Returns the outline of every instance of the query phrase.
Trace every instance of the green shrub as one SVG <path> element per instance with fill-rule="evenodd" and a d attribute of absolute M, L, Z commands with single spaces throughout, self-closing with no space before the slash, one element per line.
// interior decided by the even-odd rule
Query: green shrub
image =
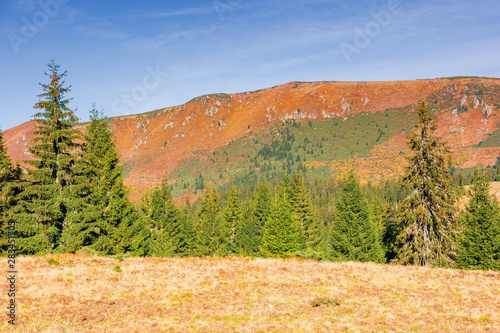
<path fill-rule="evenodd" d="M 48 264 L 51 265 L 58 266 L 59 264 L 60 263 L 56 260 L 52 258 L 48 258 L 47 261 Z"/>
<path fill-rule="evenodd" d="M 340 306 L 341 302 L 336 298 L 324 298 L 320 299 L 312 300 L 310 303 L 312 307 L 318 307 L 322 305 L 322 304 L 328 306 L 326 307 L 333 306 Z"/>
<path fill-rule="evenodd" d="M 295 253 L 295 256 L 300 258 L 317 260 L 318 261 L 322 261 L 327 259 L 325 254 L 322 252 L 318 252 L 308 248 L 309 249 L 299 251 Z"/>

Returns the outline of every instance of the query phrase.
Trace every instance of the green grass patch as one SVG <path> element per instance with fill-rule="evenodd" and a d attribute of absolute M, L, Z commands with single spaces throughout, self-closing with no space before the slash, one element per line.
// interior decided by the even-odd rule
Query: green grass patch
<path fill-rule="evenodd" d="M 60 263 L 56 260 L 52 258 L 48 258 L 47 261 L 47 262 L 49 265 L 58 266 L 59 264 Z"/>

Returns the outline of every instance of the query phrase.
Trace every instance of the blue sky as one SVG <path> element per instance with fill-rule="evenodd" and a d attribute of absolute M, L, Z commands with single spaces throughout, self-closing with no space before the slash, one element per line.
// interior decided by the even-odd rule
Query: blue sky
<path fill-rule="evenodd" d="M 415 1 L 257 0 L 185 0 L 181 1 L 77 0 L 1 0 L 0 5 L 0 88 L 2 99 L 0 106 L 0 128 L 4 130 L 30 120 L 34 112 L 33 106 L 38 100 L 36 96 L 42 92 L 38 83 L 49 81 L 43 74 L 52 58 L 67 72 L 66 83 L 72 86 L 70 106 L 84 122 L 93 101 L 108 117 L 139 113 L 184 103 L 196 96 L 220 92 L 231 93 L 260 89 L 292 81 L 369 81 L 417 79 L 464 75 L 500 77 L 500 3 L 496 1 L 470 0 Z"/>

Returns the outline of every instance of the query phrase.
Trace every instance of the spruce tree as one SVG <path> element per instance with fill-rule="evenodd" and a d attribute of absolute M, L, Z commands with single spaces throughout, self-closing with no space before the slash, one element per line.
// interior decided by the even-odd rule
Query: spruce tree
<path fill-rule="evenodd" d="M 207 188 L 207 190 L 202 197 L 198 214 L 198 221 L 197 230 L 198 234 L 197 241 L 197 254 L 201 256 L 224 256 L 228 254 L 229 246 L 229 229 L 222 215 L 222 209 L 219 194 L 215 188 Z"/>
<path fill-rule="evenodd" d="M 382 237 L 382 243 L 385 253 L 386 260 L 389 262 L 393 262 L 393 261 L 397 256 L 397 247 L 396 247 L 398 235 L 402 232 L 401 226 L 396 220 L 397 206 L 394 204 L 388 206 L 385 215 L 385 226 Z"/>
<path fill-rule="evenodd" d="M 151 221 L 152 239 L 152 243 L 151 247 L 155 249 L 162 249 L 161 252 L 151 255 L 162 256 L 177 254 L 181 254 L 186 246 L 187 242 L 185 233 L 180 216 L 180 213 L 172 198 L 170 185 L 168 183 L 168 179 L 165 175 L 162 180 L 161 187 L 157 187 L 150 193 L 146 193 L 143 199 L 142 210 Z M 155 239 L 158 235 L 158 240 Z"/>
<path fill-rule="evenodd" d="M 10 193 L 9 186 L 14 177 L 12 163 L 11 165 L 11 160 L 8 154 L 3 137 L 3 133 L 0 129 L 0 217 L 2 217 L 2 224 L 5 220 L 5 215 L 7 211 L 10 207 L 12 198 Z"/>
<path fill-rule="evenodd" d="M 295 220 L 291 210 L 288 182 L 283 182 L 273 206 L 272 211 L 264 228 L 260 252 L 265 257 L 281 258 L 293 256 L 297 251 L 301 250 L 301 235 L 302 231 Z"/>
<path fill-rule="evenodd" d="M 185 242 L 183 246 L 177 247 L 177 255 L 184 257 L 191 256 L 195 256 L 197 252 L 197 236 L 195 226 L 195 217 L 191 206 L 189 202 L 185 201 L 181 206 L 180 211 L 180 218 L 182 230 L 182 234 L 185 235 Z"/>
<path fill-rule="evenodd" d="M 365 262 L 367 261 L 380 262 L 384 262 L 384 255 L 379 240 L 375 226 L 370 218 L 368 205 L 362 192 L 361 187 L 355 173 L 351 170 L 343 181 L 342 187 L 337 199 L 336 204 L 335 221 L 332 227 L 331 241 L 333 256 L 335 260 L 348 260 Z"/>
<path fill-rule="evenodd" d="M 7 151 L 7 147 L 5 145 L 3 134 L 3 130 L 0 130 L 0 186 L 2 186 L 0 189 L 3 189 L 6 184 L 11 180 L 12 176 L 12 163 Z M 3 199 L 2 202 L 4 201 Z"/>
<path fill-rule="evenodd" d="M 119 227 L 120 239 L 118 242 L 117 253 L 130 253 L 132 256 L 143 257 L 151 254 L 151 246 L 152 244 L 154 250 L 161 254 L 165 253 L 168 255 L 170 252 L 168 247 L 166 248 L 157 243 L 151 244 L 152 234 L 151 229 L 151 220 L 145 215 L 138 212 L 134 212 L 127 216 L 125 221 L 121 223 Z M 156 242 L 162 237 L 162 233 L 158 234 L 155 231 L 154 235 Z"/>
<path fill-rule="evenodd" d="M 253 224 L 248 227 L 255 230 L 254 236 L 254 240 L 249 242 L 255 244 L 254 250 L 258 252 L 262 243 L 262 238 L 263 232 L 269 218 L 271 211 L 272 207 L 272 203 L 271 192 L 267 183 L 262 181 L 261 180 L 254 190 L 252 199 L 251 208 L 251 216 L 248 221 Z"/>
<path fill-rule="evenodd" d="M 74 170 L 77 157 L 76 153 L 81 145 L 77 143 L 82 137 L 81 132 L 75 129 L 77 118 L 68 107 L 69 100 L 64 95 L 70 91 L 70 87 L 65 87 L 63 79 L 67 72 L 59 73 L 59 66 L 52 62 L 48 64 L 50 83 L 41 85 L 44 92 L 38 96 L 40 100 L 34 107 L 40 111 L 33 116 L 37 128 L 34 132 L 33 145 L 27 150 L 34 159 L 25 161 L 33 167 L 28 169 L 27 182 L 22 193 L 22 205 L 16 208 L 17 228 L 19 239 L 18 243 L 19 253 L 24 254 L 32 254 L 50 251 L 58 246 L 61 233 L 66 222 L 66 215 L 80 199 L 82 184 L 76 179 Z"/>
<path fill-rule="evenodd" d="M 373 197 L 370 201 L 370 217 L 374 224 L 376 228 L 380 243 L 382 244 L 387 222 L 387 214 L 388 206 L 382 202 L 380 198 L 378 193 L 375 193 Z"/>
<path fill-rule="evenodd" d="M 169 257 L 173 256 L 173 248 L 168 233 L 163 226 L 165 221 L 159 221 L 157 217 L 155 219 L 153 213 L 156 208 L 155 205 L 155 199 L 159 195 L 155 195 L 161 191 L 156 186 L 153 190 L 145 192 L 143 195 L 141 204 L 138 213 L 138 217 L 143 220 L 144 226 L 150 231 L 149 248 L 149 255 L 156 257 Z"/>
<path fill-rule="evenodd" d="M 93 245 L 101 232 L 99 225 L 100 216 L 99 212 L 92 203 L 93 194 L 92 190 L 90 170 L 83 154 L 78 152 L 78 157 L 75 161 L 75 165 L 73 169 L 73 185 L 70 190 L 72 199 L 68 203 L 68 207 L 57 251 L 61 253 L 74 253 L 84 247 L 89 247 Z"/>
<path fill-rule="evenodd" d="M 122 168 L 120 164 L 120 158 L 112 131 L 102 112 L 96 109 L 94 104 L 89 114 L 91 121 L 88 126 L 85 135 L 84 156 L 90 170 L 89 178 L 92 188 L 92 198 L 90 203 L 98 217 L 93 222 L 88 224 L 88 230 L 96 230 L 91 247 L 100 252 L 108 254 L 126 251 L 128 241 L 123 239 L 123 231 L 132 225 L 134 218 L 134 208 L 128 200 L 128 192 L 123 183 Z"/>
<path fill-rule="evenodd" d="M 250 256 L 255 255 L 259 253 L 260 239 L 258 235 L 262 230 L 258 230 L 253 214 L 252 206 L 250 201 L 248 205 L 242 205 L 241 209 L 242 211 L 242 219 L 240 224 L 238 224 L 238 228 L 236 234 L 237 253 L 242 256 Z"/>
<path fill-rule="evenodd" d="M 230 191 L 229 196 L 227 202 L 224 212 L 224 217 L 226 225 L 229 229 L 229 247 L 228 249 L 230 253 L 240 253 L 242 247 L 242 243 L 244 236 L 245 228 L 245 224 L 242 218 L 242 214 L 240 209 L 239 196 L 236 186 L 232 185 Z"/>
<path fill-rule="evenodd" d="M 171 188 L 168 182 L 168 178 L 165 176 L 162 180 L 160 194 L 165 220 L 163 227 L 168 236 L 168 238 L 172 245 L 174 253 L 177 255 L 181 255 L 187 246 L 187 237 L 185 227 L 181 221 L 179 209 L 175 204 L 171 192 Z"/>
<path fill-rule="evenodd" d="M 0 129 L 0 224 L 0 252 L 5 253 L 8 249 L 8 230 L 13 208 L 17 205 L 17 198 L 20 192 L 19 188 L 21 177 L 21 169 L 18 162 L 13 168 L 3 137 L 3 133 Z"/>
<path fill-rule="evenodd" d="M 489 194 L 490 184 L 486 179 L 486 173 L 476 168 L 474 180 L 469 192 L 470 199 L 463 217 L 464 231 L 460 238 L 456 262 L 459 268 L 472 269 L 495 270 L 500 270 L 500 208 L 495 198 Z"/>
<path fill-rule="evenodd" d="M 302 231 L 301 247 L 304 249 L 310 249 L 319 252 L 323 251 L 321 240 L 321 231 L 318 223 L 314 217 L 313 208 L 306 190 L 303 177 L 297 174 L 294 178 L 292 185 L 292 196 L 291 200 L 292 206 L 292 212 L 294 213 L 296 221 L 300 224 Z"/>
<path fill-rule="evenodd" d="M 395 220 L 402 232 L 398 236 L 396 246 L 397 257 L 395 262 L 402 264 L 410 264 L 426 266 L 445 266 L 453 264 L 456 250 L 456 239 L 458 230 L 455 206 L 456 196 L 450 184 L 451 178 L 447 170 L 450 163 L 450 153 L 446 143 L 434 134 L 437 128 L 437 124 L 422 100 L 419 106 L 418 111 L 419 120 L 413 133 L 408 136 L 408 146 L 414 152 L 409 158 L 409 164 L 402 182 L 402 186 L 408 186 L 410 190 L 409 194 L 402 202 Z"/>

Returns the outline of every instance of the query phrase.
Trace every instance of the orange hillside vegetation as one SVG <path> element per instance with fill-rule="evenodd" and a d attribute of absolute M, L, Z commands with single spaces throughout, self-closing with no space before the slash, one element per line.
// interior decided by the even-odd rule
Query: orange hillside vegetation
<path fill-rule="evenodd" d="M 258 91 L 234 94 L 218 94 L 198 97 L 185 104 L 143 114 L 119 117 L 110 119 L 123 163 L 129 167 L 125 183 L 140 192 L 158 183 L 165 172 L 169 173 L 177 167 L 181 161 L 201 150 L 211 150 L 225 145 L 238 138 L 266 129 L 270 125 L 293 119 L 299 122 L 317 121 L 336 118 L 341 119 L 359 113 L 372 113 L 409 106 L 408 112 L 414 112 L 414 105 L 440 91 L 440 98 L 450 103 L 441 109 L 435 110 L 439 127 L 439 135 L 448 140 L 454 151 L 455 166 L 468 167 L 493 164 L 500 151 L 500 147 L 470 147 L 484 140 L 497 129 L 500 122 L 499 101 L 482 95 L 477 91 L 468 90 L 472 85 L 484 87 L 499 87 L 500 80 L 483 78 L 458 78 L 403 81 L 377 82 L 318 82 L 308 83 L 294 82 Z M 370 156 L 353 162 L 360 167 L 361 177 L 393 176 L 401 173 L 406 159 L 397 154 L 406 149 L 404 132 L 385 142 L 381 142 L 371 151 Z M 9 152 L 13 159 L 23 160 L 29 157 L 26 152 L 32 138 L 33 123 L 29 122 L 5 131 L 5 137 Z M 335 160 L 331 167 L 338 168 L 351 161 Z M 391 172 L 384 172 L 384 168 L 389 168 Z"/>

